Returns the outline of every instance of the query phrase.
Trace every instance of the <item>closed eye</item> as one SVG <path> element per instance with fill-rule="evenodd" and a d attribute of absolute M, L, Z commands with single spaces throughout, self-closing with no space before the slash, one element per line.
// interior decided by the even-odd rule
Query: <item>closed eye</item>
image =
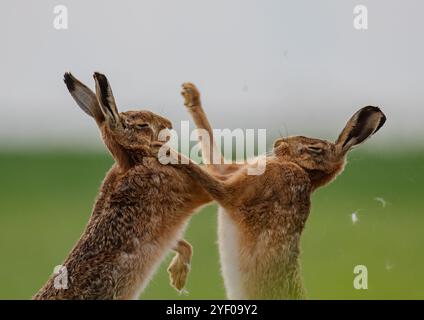
<path fill-rule="evenodd" d="M 324 150 L 322 148 L 314 146 L 308 146 L 307 148 L 309 152 L 316 154 L 322 154 Z"/>
<path fill-rule="evenodd" d="M 139 129 L 141 129 L 149 127 L 149 124 L 145 123 L 141 124 L 137 124 L 136 127 Z"/>

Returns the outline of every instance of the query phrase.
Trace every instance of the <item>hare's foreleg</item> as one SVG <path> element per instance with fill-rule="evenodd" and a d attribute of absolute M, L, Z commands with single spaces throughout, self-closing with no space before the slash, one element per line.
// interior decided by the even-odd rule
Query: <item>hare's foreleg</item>
<path fill-rule="evenodd" d="M 214 199 L 222 204 L 227 203 L 231 198 L 232 189 L 230 185 L 224 181 L 222 181 L 210 174 L 188 158 L 180 153 L 172 149 L 166 142 L 160 141 L 155 141 L 150 145 L 152 154 L 156 155 L 160 163 L 166 164 L 170 163 L 174 167 L 182 169 L 203 187 Z"/>
<path fill-rule="evenodd" d="M 217 145 L 213 133 L 212 127 L 202 106 L 200 94 L 195 85 L 191 83 L 184 83 L 182 86 L 182 94 L 184 98 L 184 103 L 188 112 L 189 112 L 198 130 L 198 138 L 200 142 L 202 153 L 202 158 L 205 165 L 205 169 L 215 174 L 222 174 L 224 179 L 226 175 L 233 173 L 243 166 L 239 164 L 225 164 L 223 155 Z"/>
<path fill-rule="evenodd" d="M 206 171 L 200 166 L 176 151 L 172 149 L 170 149 L 171 156 L 179 161 L 181 168 L 184 170 L 195 180 L 217 201 L 224 206 L 231 206 L 231 202 L 233 191 L 232 185 L 225 181 L 220 180 L 219 178 L 214 176 Z"/>
<path fill-rule="evenodd" d="M 183 239 L 178 241 L 176 245 L 173 249 L 176 253 L 171 262 L 168 268 L 168 272 L 170 277 L 170 284 L 174 287 L 179 291 L 180 291 L 184 288 L 187 281 L 188 275 L 190 271 L 190 265 L 193 251 L 190 243 Z"/>
<path fill-rule="evenodd" d="M 213 164 L 207 168 L 218 171 L 220 174 L 223 167 L 224 160 L 213 136 L 213 131 L 202 105 L 199 92 L 195 85 L 191 83 L 183 83 L 181 95 L 182 94 L 184 98 L 184 104 L 187 110 L 190 114 L 198 130 L 198 135 L 201 145 L 203 162 L 208 165 Z"/>

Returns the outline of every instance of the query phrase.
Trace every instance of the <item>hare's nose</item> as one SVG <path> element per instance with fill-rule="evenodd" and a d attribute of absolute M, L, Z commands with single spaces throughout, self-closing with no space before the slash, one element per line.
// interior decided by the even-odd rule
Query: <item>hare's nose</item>
<path fill-rule="evenodd" d="M 161 130 L 171 130 L 172 129 L 172 125 L 163 125 L 162 127 L 161 125 Z"/>

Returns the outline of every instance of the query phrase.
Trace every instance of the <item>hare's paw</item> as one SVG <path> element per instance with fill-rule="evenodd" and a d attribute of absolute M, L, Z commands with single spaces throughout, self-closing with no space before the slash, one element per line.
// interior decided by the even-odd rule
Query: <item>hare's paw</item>
<path fill-rule="evenodd" d="M 187 82 L 182 85 L 182 89 L 181 93 L 184 98 L 184 105 L 189 108 L 194 108 L 192 107 L 200 106 L 200 94 L 198 90 L 194 84 Z"/>
<path fill-rule="evenodd" d="M 168 272 L 170 277 L 170 284 L 179 291 L 181 292 L 185 285 L 187 281 L 188 275 L 190 271 L 190 264 L 183 259 L 182 259 L 180 255 L 177 254 L 173 259 L 170 264 L 168 268 Z"/>

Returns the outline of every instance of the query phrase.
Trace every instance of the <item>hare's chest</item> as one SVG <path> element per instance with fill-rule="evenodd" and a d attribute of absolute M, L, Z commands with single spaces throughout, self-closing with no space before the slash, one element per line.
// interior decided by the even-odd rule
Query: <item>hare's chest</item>
<path fill-rule="evenodd" d="M 224 208 L 219 207 L 218 218 L 218 228 L 219 248 L 221 268 L 228 299 L 244 299 L 244 292 L 242 284 L 242 277 L 240 265 L 240 246 L 239 231 L 238 227 Z"/>

